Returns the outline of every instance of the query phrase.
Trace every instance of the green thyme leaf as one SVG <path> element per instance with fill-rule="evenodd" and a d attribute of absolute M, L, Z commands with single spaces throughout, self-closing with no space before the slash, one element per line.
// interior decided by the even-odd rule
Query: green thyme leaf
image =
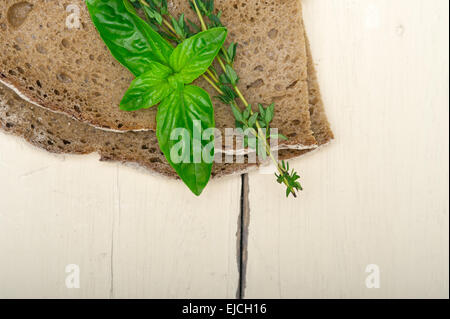
<path fill-rule="evenodd" d="M 208 15 L 208 17 L 211 23 L 209 25 L 210 28 L 217 27 L 223 27 L 223 25 L 220 19 L 221 13 L 220 11 L 217 15 L 212 14 Z"/>
<path fill-rule="evenodd" d="M 261 116 L 261 118 L 265 119 L 265 116 L 266 112 L 262 105 L 260 104 L 258 104 L 259 112 Z"/>
<path fill-rule="evenodd" d="M 237 85 L 239 78 L 237 74 L 233 68 L 229 65 L 227 63 L 226 68 L 226 75 L 229 81 L 233 86 Z"/>
<path fill-rule="evenodd" d="M 282 134 L 271 134 L 270 133 L 269 138 L 274 139 L 288 140 L 288 138 Z"/>
<path fill-rule="evenodd" d="M 155 21 L 160 25 L 162 25 L 163 18 L 160 13 L 153 9 L 149 7 L 144 6 L 143 9 L 150 21 L 154 20 Z"/>
<path fill-rule="evenodd" d="M 237 97 L 235 92 L 229 87 L 221 84 L 220 89 L 223 93 L 222 95 L 216 97 L 219 99 L 224 103 L 226 104 L 230 104 L 233 103 L 236 98 Z"/>
<path fill-rule="evenodd" d="M 187 36 L 186 35 L 184 26 L 184 17 L 183 18 L 182 16 L 183 20 L 177 21 L 175 18 L 172 18 L 172 24 L 175 30 L 177 35 L 181 38 L 183 39 Z"/>
<path fill-rule="evenodd" d="M 244 117 L 240 110 L 233 104 L 231 104 L 231 108 L 234 116 L 237 121 L 243 124 L 246 124 L 245 118 Z"/>
<path fill-rule="evenodd" d="M 197 33 L 201 32 L 201 28 L 199 26 L 189 19 L 187 19 L 187 21 L 192 29 L 193 29 L 194 32 Z"/>
<path fill-rule="evenodd" d="M 196 3 L 199 9 L 202 14 L 207 16 L 209 12 L 205 3 L 201 0 L 194 0 Z M 190 2 L 191 6 L 195 11 L 195 7 L 191 0 Z"/>
<path fill-rule="evenodd" d="M 265 119 L 266 124 L 268 125 L 272 120 L 274 116 L 274 108 L 275 104 L 273 102 L 271 105 L 266 108 Z"/>
<path fill-rule="evenodd" d="M 227 75 L 225 73 L 221 73 L 223 74 L 220 74 L 219 79 L 220 83 L 223 84 L 231 84 L 231 82 Z"/>
<path fill-rule="evenodd" d="M 248 123 L 249 127 L 254 127 L 256 123 L 257 119 L 259 115 L 259 113 L 255 112 L 257 113 L 255 113 L 249 118 Z"/>
<path fill-rule="evenodd" d="M 159 9 L 162 15 L 166 15 L 168 12 L 167 0 L 150 0 L 152 1 L 147 0 L 147 3 L 151 4 L 155 7 Z"/>
<path fill-rule="evenodd" d="M 237 44 L 233 42 L 232 42 L 228 48 L 227 51 L 228 59 L 228 63 L 233 64 L 235 60 L 236 56 L 237 48 Z"/>

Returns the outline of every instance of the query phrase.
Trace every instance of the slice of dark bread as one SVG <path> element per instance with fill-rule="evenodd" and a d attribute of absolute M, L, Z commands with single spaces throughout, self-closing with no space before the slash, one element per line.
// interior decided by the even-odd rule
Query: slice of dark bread
<path fill-rule="evenodd" d="M 153 171 L 171 177 L 177 176 L 166 161 L 159 149 L 155 135 L 152 131 L 118 133 L 104 131 L 70 118 L 64 115 L 52 112 L 24 101 L 11 90 L 0 84 L 0 129 L 25 138 L 30 143 L 54 153 L 64 153 L 83 154 L 98 152 L 103 160 L 118 161 L 136 163 Z M 308 63 L 309 106 L 314 134 L 321 145 L 329 142 L 334 137 L 326 117 L 309 45 L 307 45 Z M 215 164 L 213 168 L 213 177 L 219 177 L 225 175 L 241 173 L 257 167 L 258 165 L 236 164 Z M 302 155 L 308 151 L 305 150 L 281 150 L 280 158 L 287 159 Z"/>
<path fill-rule="evenodd" d="M 311 128 L 319 146 L 326 145 L 334 139 L 334 135 L 331 129 L 325 110 L 324 103 L 322 97 L 312 54 L 309 42 L 305 32 L 307 59 L 308 63 L 307 67 L 308 73 L 309 108 L 311 121 Z M 297 157 L 312 151 L 314 150 L 292 150 L 287 149 L 279 151 L 279 159 L 289 159 Z"/>
<path fill-rule="evenodd" d="M 102 161 L 117 161 L 127 163 L 135 163 L 159 174 L 174 178 L 178 176 L 167 162 L 157 143 L 156 134 L 152 131 L 117 133 L 98 129 L 69 117 L 64 114 L 59 114 L 29 103 L 22 99 L 10 89 L 0 83 L 0 129 L 22 137 L 32 144 L 53 153 L 80 154 L 86 154 L 96 152 L 100 154 Z M 212 175 L 218 177 L 245 171 L 258 165 L 233 163 L 229 164 L 214 164 Z"/>
<path fill-rule="evenodd" d="M 119 111 L 118 104 L 133 78 L 129 72 L 115 61 L 101 40 L 90 19 L 83 0 L 64 1 L 9 0 L 0 2 L 0 81 L 16 87 L 28 100 L 52 110 L 65 113 L 77 119 L 98 127 L 119 131 L 155 129 L 155 118 L 156 108 L 134 112 Z M 300 3 L 296 0 L 216 0 L 217 7 L 223 11 L 223 21 L 229 28 L 229 39 L 240 43 L 236 67 L 241 78 L 240 87 L 252 104 L 277 102 L 277 110 L 273 125 L 290 139 L 281 146 L 300 149 L 314 147 L 316 142 L 312 134 L 308 109 L 307 64 Z M 215 100 L 216 125 L 221 129 L 234 126 L 234 119 L 228 107 Z M 71 13 L 65 10 L 74 6 L 79 9 L 80 29 L 66 27 L 66 20 L 70 20 L 79 12 Z M 189 12 L 187 0 L 169 1 L 172 12 Z M 197 84 L 203 87 L 209 87 L 200 80 Z M 212 96 L 216 94 L 210 90 Z"/>
<path fill-rule="evenodd" d="M 334 139 L 334 135 L 332 131 L 326 114 L 318 79 L 309 41 L 305 30 L 305 38 L 307 58 L 307 70 L 308 74 L 307 78 L 308 84 L 308 90 L 309 108 L 311 123 L 311 127 L 314 136 L 319 146 L 329 143 L 330 141 Z"/>

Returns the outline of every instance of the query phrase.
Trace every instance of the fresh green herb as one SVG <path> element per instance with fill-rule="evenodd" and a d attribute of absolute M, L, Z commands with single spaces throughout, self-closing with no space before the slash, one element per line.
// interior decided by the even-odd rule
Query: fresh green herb
<path fill-rule="evenodd" d="M 189 1 L 199 20 L 200 26 L 188 19 L 182 14 L 177 18 L 172 16 L 168 10 L 167 0 L 111 0 L 106 2 L 99 0 L 86 0 L 92 18 L 101 36 L 115 58 L 137 76 L 124 96 L 120 106 L 123 110 L 132 111 L 160 103 L 157 116 L 157 135 L 159 144 L 167 159 L 187 185 L 195 194 L 199 195 L 210 179 L 212 164 L 197 158 L 198 150 L 202 150 L 210 156 L 214 155 L 213 138 L 205 142 L 199 137 L 199 133 L 214 126 L 214 113 L 210 98 L 206 92 L 200 88 L 188 85 L 201 75 L 219 94 L 216 98 L 229 105 L 236 120 L 236 126 L 250 133 L 250 136 L 244 136 L 245 147 L 253 148 L 261 158 L 270 157 L 277 168 L 277 182 L 286 186 L 286 196 L 297 194 L 302 188 L 299 182 L 300 177 L 294 170 L 290 171 L 288 163 L 278 161 L 270 149 L 269 140 L 273 138 L 287 140 L 282 134 L 270 134 L 270 124 L 274 118 L 275 103 L 265 108 L 260 104 L 256 113 L 238 88 L 239 78 L 233 67 L 236 57 L 238 43 L 231 43 L 227 48 L 223 46 L 227 33 L 221 21 L 221 12 L 215 13 L 214 0 L 195 0 Z M 176 144 L 171 135 L 176 128 L 184 128 L 188 138 Z M 133 7 L 142 9 L 147 21 L 140 19 Z M 217 71 L 212 65 L 214 58 L 220 66 L 221 72 Z M 239 108 L 237 99 L 243 103 L 244 109 Z M 178 43 L 174 50 L 171 43 Z M 191 127 L 189 121 L 194 123 Z"/>
<path fill-rule="evenodd" d="M 212 133 L 206 141 L 202 137 L 204 131 L 215 127 L 213 106 L 209 95 L 202 89 L 190 84 L 208 69 L 221 48 L 227 36 L 226 27 L 214 28 L 197 34 L 181 42 L 175 49 L 159 34 L 137 15 L 135 9 L 128 0 L 111 0 L 106 2 L 99 0 L 86 0 L 93 21 L 102 38 L 116 59 L 137 76 L 125 94 L 120 104 L 121 110 L 132 111 L 144 108 L 148 108 L 160 103 L 157 114 L 157 136 L 159 145 L 167 160 L 194 194 L 200 195 L 210 179 L 214 152 L 214 137 Z M 166 7 L 165 1 L 153 0 L 144 7 L 148 19 L 156 19 L 159 25 L 163 24 L 162 14 Z M 184 17 L 176 22 L 178 38 L 184 36 Z M 182 137 L 180 142 L 173 141 L 178 137 Z M 178 148 L 182 152 L 172 152 Z"/>
<path fill-rule="evenodd" d="M 275 174 L 277 178 L 277 182 L 280 184 L 286 183 L 286 179 L 288 182 L 288 186 L 286 190 L 286 194 L 287 198 L 290 194 L 295 194 L 297 190 L 298 191 L 304 190 L 303 189 L 301 185 L 298 181 L 300 177 L 293 169 L 290 173 L 289 163 L 284 161 L 282 161 L 282 166 L 283 170 L 279 174 Z"/>
<path fill-rule="evenodd" d="M 258 142 L 250 142 L 256 140 L 244 135 L 244 143 L 249 147 L 257 150 L 258 156 L 264 159 L 269 156 L 279 172 L 275 174 L 277 182 L 286 186 L 286 196 L 292 195 L 296 197 L 298 191 L 304 190 L 298 181 L 300 179 L 299 175 L 293 170 L 289 173 L 289 164 L 283 161 L 279 162 L 273 154 L 268 141 L 272 137 L 277 137 L 280 139 L 288 139 L 283 135 L 270 135 L 270 122 L 273 120 L 275 104 L 272 104 L 265 109 L 259 104 L 259 112 L 254 113 L 251 107 L 240 90 L 237 85 L 239 79 L 233 68 L 233 64 L 236 56 L 236 50 L 237 44 L 232 43 L 227 50 L 222 46 L 221 53 L 216 58 L 219 65 L 221 66 L 223 73 L 217 78 L 213 74 L 209 74 L 208 82 L 221 94 L 217 97 L 223 102 L 230 105 L 233 113 L 236 119 L 236 125 L 252 132 Z M 190 0 L 191 7 L 196 13 L 199 19 L 203 31 L 207 30 L 205 19 L 209 19 L 211 26 L 222 25 L 220 18 L 220 11 L 216 16 L 214 13 L 214 0 Z M 240 111 L 235 101 L 238 97 L 245 107 L 244 111 Z"/>

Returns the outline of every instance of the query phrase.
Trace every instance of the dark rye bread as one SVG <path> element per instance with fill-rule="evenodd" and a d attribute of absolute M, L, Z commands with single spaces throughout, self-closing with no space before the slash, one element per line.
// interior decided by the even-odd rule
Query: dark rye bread
<path fill-rule="evenodd" d="M 222 13 L 221 19 L 229 31 L 229 39 L 239 44 L 235 67 L 240 77 L 240 87 L 251 104 L 257 112 L 257 103 L 269 104 L 276 102 L 276 113 L 272 126 L 289 137 L 289 141 L 280 143 L 297 149 L 310 148 L 315 148 L 316 142 L 312 136 L 308 106 L 308 96 L 306 40 L 303 23 L 301 2 L 297 0 L 274 0 L 270 1 L 252 0 L 215 0 L 216 6 Z M 196 21 L 195 14 L 190 10 L 188 0 L 168 1 L 174 12 L 187 12 L 190 19 Z M 229 118 L 225 125 L 229 125 L 235 121 L 226 105 L 217 103 Z M 212 96 L 216 93 L 201 79 L 199 85 L 206 88 Z M 216 69 L 221 69 L 217 64 Z"/>
<path fill-rule="evenodd" d="M 90 20 L 84 1 L 80 0 L 65 1 L 9 0 L 0 2 L 0 80 L 19 89 L 27 98 L 38 104 L 53 110 L 63 112 L 77 119 L 96 126 L 116 130 L 128 130 L 155 129 L 155 118 L 156 108 L 134 112 L 119 111 L 118 104 L 133 78 L 129 72 L 116 62 L 104 45 Z M 295 148 L 313 147 L 316 143 L 311 131 L 309 117 L 305 41 L 302 28 L 300 2 L 293 0 L 217 0 L 217 7 L 223 11 L 223 21 L 229 28 L 230 39 L 241 45 L 237 59 L 236 68 L 241 77 L 240 87 L 252 104 L 277 102 L 277 110 L 273 125 L 290 138 L 285 145 Z M 215 100 L 216 124 L 218 128 L 234 127 L 234 119 L 228 107 Z M 69 29 L 64 25 L 69 14 L 66 9 L 69 4 L 78 6 L 80 13 L 81 29 Z M 187 0 L 169 1 L 173 12 L 187 11 Z M 198 85 L 207 88 L 206 84 L 199 81 Z"/>
<path fill-rule="evenodd" d="M 332 131 L 326 114 L 318 79 L 309 41 L 305 31 L 305 38 L 307 58 L 308 86 L 309 111 L 310 113 L 311 127 L 314 136 L 319 146 L 329 143 L 330 141 L 334 139 L 334 135 Z"/>
<path fill-rule="evenodd" d="M 101 130 L 70 118 L 62 114 L 54 113 L 24 101 L 11 90 L 0 84 L 0 129 L 25 138 L 30 143 L 54 153 L 62 153 L 83 154 L 98 152 L 103 160 L 129 162 L 138 164 L 160 174 L 172 177 L 177 177 L 159 150 L 155 135 L 152 131 L 118 133 Z M 308 63 L 308 77 L 310 110 L 314 135 L 321 145 L 327 143 L 334 137 L 326 117 L 309 45 L 307 45 Z M 217 177 L 244 172 L 256 167 L 256 165 L 242 164 L 215 164 L 213 168 L 213 177 Z M 283 159 L 287 159 L 305 154 L 308 150 L 281 150 L 279 156 Z"/>
<path fill-rule="evenodd" d="M 156 135 L 153 131 L 117 133 L 98 129 L 69 117 L 26 102 L 10 89 L 0 83 L 0 129 L 23 138 L 32 144 L 53 153 L 78 154 L 87 154 L 95 152 L 99 153 L 102 161 L 116 161 L 137 164 L 159 174 L 174 178 L 178 177 L 167 161 L 158 146 Z M 222 163 L 213 165 L 212 177 L 219 177 L 245 171 L 257 165 L 231 163 L 233 164 Z"/>
<path fill-rule="evenodd" d="M 334 139 L 334 135 L 331 129 L 329 122 L 327 118 L 316 71 L 309 42 L 305 31 L 306 47 L 308 66 L 307 64 L 308 77 L 309 107 L 311 122 L 311 128 L 319 147 L 327 144 Z M 300 156 L 314 150 L 292 150 L 286 149 L 279 151 L 279 159 L 288 159 Z"/>

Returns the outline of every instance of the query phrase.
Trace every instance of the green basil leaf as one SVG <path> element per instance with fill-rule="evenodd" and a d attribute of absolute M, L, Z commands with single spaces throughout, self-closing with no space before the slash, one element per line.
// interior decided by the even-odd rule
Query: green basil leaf
<path fill-rule="evenodd" d="M 97 29 L 100 35 L 112 54 L 118 61 L 132 72 L 136 76 L 144 73 L 148 70 L 148 66 L 151 61 L 155 61 L 163 64 L 168 65 L 170 56 L 174 50 L 169 43 L 165 40 L 144 21 L 137 15 L 135 10 L 128 0 L 85 0 L 93 22 Z"/>
<path fill-rule="evenodd" d="M 225 41 L 227 34 L 227 28 L 214 28 L 200 33 L 184 41 L 175 49 L 170 57 L 170 65 L 177 74 L 178 72 L 186 85 L 192 82 L 204 73 L 210 66 Z"/>
<path fill-rule="evenodd" d="M 168 80 L 169 84 L 172 88 L 174 90 L 181 90 L 184 88 L 184 84 L 180 78 L 178 73 L 173 75 L 169 76 Z"/>
<path fill-rule="evenodd" d="M 124 96 L 120 104 L 120 109 L 127 111 L 135 111 L 144 108 L 148 108 L 160 102 L 173 91 L 173 87 L 169 84 L 168 79 L 172 72 L 170 68 L 156 62 L 151 62 L 148 66 L 149 70 L 135 79 L 131 84 Z"/>
<path fill-rule="evenodd" d="M 212 135 L 206 140 L 204 134 L 206 129 L 211 129 L 210 132 L 215 127 L 214 116 L 214 112 L 211 100 L 207 92 L 200 88 L 195 86 L 185 86 L 187 87 L 177 89 L 162 101 L 158 107 L 157 120 L 157 136 L 159 145 L 169 163 L 175 170 L 184 182 L 195 195 L 200 195 L 210 179 L 214 156 L 214 136 Z M 180 136 L 182 140 L 177 140 Z"/>

